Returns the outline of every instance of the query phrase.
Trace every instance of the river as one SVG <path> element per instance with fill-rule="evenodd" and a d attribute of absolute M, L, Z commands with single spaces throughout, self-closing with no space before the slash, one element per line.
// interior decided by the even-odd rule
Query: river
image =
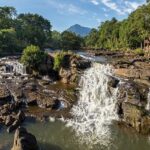
<path fill-rule="evenodd" d="M 113 75 L 113 69 L 108 65 L 103 65 L 95 63 L 91 68 L 85 71 L 80 81 L 79 88 L 80 86 L 80 92 L 78 98 L 78 103 L 72 108 L 72 112 L 73 118 L 66 120 L 57 120 L 53 118 L 50 118 L 50 121 L 44 122 L 39 122 L 32 119 L 27 119 L 23 126 L 27 128 L 27 130 L 36 136 L 40 149 L 41 150 L 108 150 L 150 150 L 150 137 L 139 134 L 129 127 L 126 127 L 122 125 L 118 125 L 117 120 L 118 120 L 116 111 L 115 107 L 116 99 L 116 95 L 117 89 L 113 90 L 110 95 L 107 89 L 107 85 L 108 79 L 107 75 Z M 3 126 L 0 130 L 0 150 L 10 150 L 13 144 L 13 138 L 14 134 L 8 134 Z M 107 61 L 103 58 L 96 58 L 96 62 L 103 62 Z M 89 59 L 93 59 L 89 56 L 82 55 L 82 57 L 89 57 Z"/>
<path fill-rule="evenodd" d="M 60 121 L 41 123 L 43 122 L 30 122 L 25 122 L 24 126 L 27 127 L 28 131 L 29 131 L 35 135 L 38 141 L 41 150 L 92 150 L 101 150 L 105 149 L 106 150 L 107 148 L 102 146 L 100 143 L 96 145 L 90 145 L 82 144 L 75 135 L 75 131 L 74 131 L 70 128 L 65 127 L 65 124 Z M 122 128 L 115 125 L 111 127 L 112 134 L 113 139 L 111 144 L 112 145 L 108 147 L 108 149 L 112 150 L 149 150 L 150 144 L 150 140 L 145 136 L 140 135 L 135 132 L 132 129 L 123 127 Z M 2 147 L 1 150 L 10 150 L 11 146 L 13 142 L 13 134 L 8 134 L 5 130 L 1 130 L 0 137 L 0 145 L 5 145 L 5 147 Z"/>

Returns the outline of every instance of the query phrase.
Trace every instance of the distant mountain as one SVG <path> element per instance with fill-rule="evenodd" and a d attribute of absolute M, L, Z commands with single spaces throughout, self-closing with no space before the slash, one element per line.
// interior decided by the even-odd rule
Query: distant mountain
<path fill-rule="evenodd" d="M 81 26 L 81 25 L 76 24 L 67 29 L 67 31 L 73 32 L 74 33 L 83 37 L 89 34 L 91 30 L 91 28 Z"/>

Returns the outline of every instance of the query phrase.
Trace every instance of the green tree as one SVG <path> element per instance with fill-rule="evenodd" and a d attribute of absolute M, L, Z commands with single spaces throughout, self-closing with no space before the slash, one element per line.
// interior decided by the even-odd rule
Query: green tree
<path fill-rule="evenodd" d="M 46 54 L 43 50 L 42 52 L 38 46 L 31 45 L 29 46 L 28 46 L 24 49 L 23 54 L 21 58 L 21 62 L 26 66 L 35 70 L 37 70 L 38 66 L 47 58 L 47 52 Z"/>
<path fill-rule="evenodd" d="M 107 21 L 103 23 L 102 24 L 99 28 L 99 34 L 98 45 L 100 48 L 109 49 L 117 49 L 118 47 L 119 31 L 120 24 L 114 17 L 111 21 Z"/>
<path fill-rule="evenodd" d="M 29 14 L 21 14 L 17 17 L 16 24 L 17 35 L 19 39 L 20 40 L 22 41 L 24 46 L 29 45 L 31 44 L 36 45 L 42 48 L 44 47 L 46 43 L 50 42 L 51 36 L 51 26 L 50 22 L 46 19 L 45 19 L 41 16 L 37 14 L 33 14 L 27 13 Z"/>
<path fill-rule="evenodd" d="M 52 38 L 50 44 L 51 42 L 50 46 L 54 49 L 60 49 L 61 47 L 61 33 L 57 31 L 52 31 Z"/>
<path fill-rule="evenodd" d="M 77 34 L 68 31 L 64 31 L 61 35 L 62 45 L 61 47 L 66 50 L 76 50 L 80 49 L 81 45 L 81 44 L 83 41 L 81 37 L 76 35 Z"/>
<path fill-rule="evenodd" d="M 93 48 L 97 48 L 98 46 L 97 45 L 98 35 L 98 31 L 96 29 L 92 29 L 88 36 L 85 37 L 85 46 L 88 47 Z"/>
<path fill-rule="evenodd" d="M 11 7 L 5 7 L 7 6 L 3 7 L 0 7 L 0 29 L 5 29 L 14 27 L 14 19 L 12 18 L 15 18 L 17 13 L 16 12 L 15 8 Z"/>
<path fill-rule="evenodd" d="M 94 34 L 87 36 L 89 37 L 85 39 L 86 46 L 96 46 L 99 48 L 107 49 L 111 50 L 124 49 L 135 49 L 143 47 L 143 42 L 145 39 L 150 37 L 150 3 L 146 4 L 148 5 L 144 5 L 140 7 L 136 10 L 130 14 L 128 18 L 122 21 L 117 21 L 114 17 L 112 20 L 108 20 L 102 23 L 99 28 L 98 31 L 98 35 L 97 40 L 94 40 Z"/>
<path fill-rule="evenodd" d="M 16 35 L 16 31 L 13 29 L 4 29 L 0 30 L 0 53 L 1 55 L 10 54 L 14 54 L 14 53 L 19 51 L 18 42 Z"/>

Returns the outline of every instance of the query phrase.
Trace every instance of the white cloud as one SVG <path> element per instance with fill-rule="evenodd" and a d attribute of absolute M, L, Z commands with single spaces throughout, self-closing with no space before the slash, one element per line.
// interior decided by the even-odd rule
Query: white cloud
<path fill-rule="evenodd" d="M 144 4 L 144 0 L 143 2 L 136 2 L 132 0 L 133 1 L 127 0 L 91 0 L 89 1 L 95 5 L 99 5 L 102 4 L 106 6 L 108 8 L 112 10 L 117 12 L 117 13 L 121 15 L 125 15 L 126 13 L 130 13 L 136 9 L 141 5 Z M 106 12 L 105 10 L 107 9 L 103 9 L 104 12 Z"/>
<path fill-rule="evenodd" d="M 95 20 L 99 23 L 101 23 L 103 21 L 99 18 L 98 18 Z"/>
<path fill-rule="evenodd" d="M 134 2 L 126 1 L 124 2 L 126 6 L 127 7 L 124 9 L 128 9 L 123 11 L 130 13 L 136 9 L 141 5 L 144 3 L 140 3 Z"/>
<path fill-rule="evenodd" d="M 74 14 L 78 14 L 83 15 L 87 13 L 87 11 L 77 6 L 70 3 L 70 4 L 61 3 L 53 0 L 49 0 L 48 3 L 49 4 L 55 8 L 56 8 L 58 12 L 62 14 L 65 13 Z"/>
<path fill-rule="evenodd" d="M 105 17 L 109 17 L 109 16 L 106 12 L 104 15 Z"/>
<path fill-rule="evenodd" d="M 91 4 L 92 3 L 95 5 L 99 5 L 99 2 L 96 0 L 91 0 Z"/>
<path fill-rule="evenodd" d="M 80 8 L 72 4 L 68 4 L 70 5 L 65 5 L 65 8 L 68 8 L 68 11 L 71 13 L 80 14 L 84 15 L 82 14 L 86 14 L 87 11 Z"/>

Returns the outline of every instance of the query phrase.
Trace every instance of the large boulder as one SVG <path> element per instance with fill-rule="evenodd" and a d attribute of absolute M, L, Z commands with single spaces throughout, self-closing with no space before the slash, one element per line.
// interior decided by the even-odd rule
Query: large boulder
<path fill-rule="evenodd" d="M 11 118 L 7 117 L 8 121 L 6 120 L 5 124 L 6 122 L 8 126 L 9 125 L 10 125 L 7 130 L 8 134 L 9 133 L 13 131 L 18 128 L 25 119 L 25 115 L 23 111 L 19 111 L 17 114 L 17 115 L 12 116 Z M 14 120 L 16 121 L 13 121 Z"/>
<path fill-rule="evenodd" d="M 143 104 L 143 100 L 142 102 L 141 97 L 139 90 L 140 90 L 136 83 L 135 83 L 131 81 L 124 81 L 120 83 L 118 89 L 118 102 L 120 103 L 124 102 L 128 102 L 135 105 L 140 106 L 144 105 Z"/>
<path fill-rule="evenodd" d="M 150 61 L 144 58 L 142 60 L 142 58 L 140 59 L 133 59 L 118 61 L 113 62 L 113 66 L 115 67 L 115 72 L 117 75 L 130 78 L 135 79 L 149 80 L 150 82 Z"/>
<path fill-rule="evenodd" d="M 26 129 L 22 127 L 19 127 L 16 131 L 14 137 L 14 142 L 13 146 L 11 150 L 37 150 L 39 149 L 38 146 L 35 136 L 30 133 L 28 133 Z"/>
<path fill-rule="evenodd" d="M 53 56 L 52 58 L 49 54 L 46 60 L 45 58 L 45 62 L 44 60 L 43 63 L 40 64 L 37 69 L 38 69 L 39 73 L 43 75 L 45 75 L 49 73 L 49 71 L 53 69 L 53 61 L 54 63 Z"/>
<path fill-rule="evenodd" d="M 130 68 L 132 69 L 128 68 L 130 69 L 126 68 L 119 68 L 121 69 L 116 69 L 115 72 L 116 75 L 122 76 L 130 78 L 140 79 L 149 80 L 150 78 L 150 70 L 145 68 L 146 69 L 142 68 L 144 69 L 134 69 Z"/>
<path fill-rule="evenodd" d="M 77 83 L 80 75 L 80 72 L 90 67 L 91 66 L 91 62 L 80 57 L 80 56 L 75 55 L 71 54 L 73 55 L 68 55 L 64 56 L 64 58 L 62 62 L 62 66 L 59 71 L 59 75 L 61 79 L 62 82 L 66 84 L 73 83 Z"/>
<path fill-rule="evenodd" d="M 7 132 L 10 133 L 19 127 L 21 123 L 20 120 L 15 120 L 11 126 L 7 128 Z"/>
<path fill-rule="evenodd" d="M 112 76 L 108 76 L 108 86 L 113 88 L 117 88 L 117 87 L 119 83 L 119 79 L 116 78 Z"/>
<path fill-rule="evenodd" d="M 150 117 L 149 113 L 147 113 L 145 109 L 142 107 L 135 105 L 134 105 L 130 103 L 125 102 L 124 104 L 123 102 L 123 119 L 127 124 L 135 129 L 137 129 L 135 130 L 143 134 L 149 134 L 150 132 Z"/>
<path fill-rule="evenodd" d="M 28 105 L 36 105 L 42 108 L 51 108 L 52 107 L 54 103 L 54 99 L 52 98 L 48 95 L 44 93 L 43 94 L 41 90 L 41 94 L 40 92 L 36 92 L 30 91 L 28 93 L 27 91 L 26 98 L 27 96 L 27 101 Z"/>
<path fill-rule="evenodd" d="M 127 102 L 124 102 L 122 108 L 123 106 L 123 118 L 126 123 L 134 128 L 139 132 L 141 132 L 141 122 L 142 118 L 144 115 L 145 113 L 143 108 L 142 110 L 142 107 L 137 106 Z"/>

